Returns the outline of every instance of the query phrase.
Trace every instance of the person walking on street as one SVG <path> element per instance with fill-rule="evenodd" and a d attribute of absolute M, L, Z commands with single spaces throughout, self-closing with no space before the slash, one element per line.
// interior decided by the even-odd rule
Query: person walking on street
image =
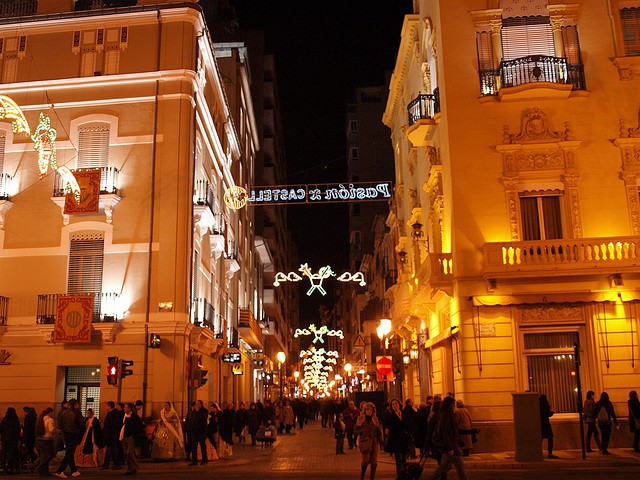
<path fill-rule="evenodd" d="M 359 440 L 359 447 L 361 454 L 361 465 L 360 480 L 364 480 L 369 463 L 371 465 L 370 474 L 370 480 L 374 480 L 377 467 L 378 452 L 382 443 L 382 427 L 376 415 L 376 410 L 373 403 L 365 403 L 361 413 L 356 423 L 356 430 Z"/>
<path fill-rule="evenodd" d="M 356 444 L 356 436 L 354 431 L 357 420 L 360 415 L 360 411 L 355 405 L 355 401 L 349 401 L 347 408 L 343 412 L 343 419 L 345 426 L 345 431 L 348 442 L 349 449 L 355 448 Z"/>
<path fill-rule="evenodd" d="M 289 434 L 291 430 L 295 425 L 295 416 L 293 408 L 291 404 L 290 400 L 286 399 L 283 410 L 284 416 L 284 424 L 286 433 Z"/>
<path fill-rule="evenodd" d="M 15 469 L 18 473 L 20 470 L 19 444 L 21 427 L 15 408 L 8 406 L 5 416 L 0 423 L 0 442 L 1 456 L 0 461 L 4 474 L 13 474 Z"/>
<path fill-rule="evenodd" d="M 629 423 L 630 431 L 634 434 L 633 445 L 633 449 L 635 453 L 640 453 L 640 402 L 637 391 L 633 390 L 629 392 L 628 408 L 629 412 Z"/>
<path fill-rule="evenodd" d="M 601 451 L 603 455 L 608 455 L 612 454 L 608 451 L 608 447 L 610 439 L 612 426 L 612 421 L 618 429 L 619 427 L 617 419 L 612 402 L 610 400 L 607 392 L 602 392 L 599 400 L 596 405 L 596 415 L 598 426 L 602 435 L 601 442 Z"/>
<path fill-rule="evenodd" d="M 189 461 L 191 457 L 193 438 L 191 432 L 193 428 L 195 409 L 196 402 L 192 402 L 190 406 L 189 410 L 186 416 L 183 429 L 186 458 Z"/>
<path fill-rule="evenodd" d="M 456 413 L 458 420 L 460 440 L 462 451 L 462 457 L 469 456 L 470 451 L 473 447 L 473 435 L 478 431 L 473 428 L 473 424 L 471 416 L 462 399 L 456 399 Z"/>
<path fill-rule="evenodd" d="M 25 449 L 31 463 L 33 464 L 36 459 L 35 447 L 36 437 L 35 428 L 37 420 L 37 414 L 34 408 L 28 406 L 24 406 L 23 411 L 25 415 L 23 422 L 23 440 Z"/>
<path fill-rule="evenodd" d="M 592 391 L 587 391 L 586 398 L 583 408 L 583 417 L 587 425 L 586 444 L 586 452 L 593 452 L 591 445 L 591 438 L 592 435 L 599 450 L 601 449 L 599 434 L 596 425 L 596 413 L 595 415 L 596 403 L 594 397 L 596 392 Z"/>
<path fill-rule="evenodd" d="M 552 459 L 559 458 L 553 454 L 554 438 L 553 431 L 549 420 L 555 413 L 552 409 L 550 404 L 546 395 L 540 395 L 539 403 L 540 405 L 540 416 L 542 439 L 547 439 L 548 457 Z"/>
<path fill-rule="evenodd" d="M 59 427 L 63 434 L 65 447 L 65 455 L 55 474 L 58 478 L 68 478 L 64 472 L 69 466 L 72 477 L 81 476 L 77 468 L 74 457 L 76 448 L 80 440 L 81 434 L 84 428 L 84 420 L 80 411 L 80 406 L 76 399 L 69 400 L 69 407 L 59 414 Z"/>
<path fill-rule="evenodd" d="M 251 442 L 252 446 L 256 446 L 256 435 L 258 430 L 260 426 L 260 416 L 257 407 L 256 403 L 252 402 L 249 407 L 246 419 L 248 432 L 251 437 Z"/>
<path fill-rule="evenodd" d="M 454 397 L 446 397 L 442 402 L 437 415 L 437 422 L 433 431 L 432 444 L 432 448 L 438 449 L 441 453 L 441 460 L 439 466 L 429 479 L 432 480 L 440 480 L 453 465 L 455 467 L 459 480 L 467 480 L 467 476 L 464 467 L 464 463 L 461 454 L 459 439 L 459 427 L 455 411 L 455 407 L 456 403 Z"/>
<path fill-rule="evenodd" d="M 416 458 L 415 447 L 416 449 L 416 440 L 418 436 L 418 416 L 417 412 L 414 408 L 414 402 L 411 398 L 405 400 L 405 406 L 402 410 L 402 419 L 405 430 L 409 435 L 409 440 L 408 453 L 411 458 Z"/>
<path fill-rule="evenodd" d="M 38 460 L 34 466 L 37 473 L 42 477 L 47 477 L 51 476 L 49 469 L 49 465 L 55 454 L 54 435 L 57 430 L 55 426 L 55 422 L 53 416 L 54 409 L 50 407 L 43 411 L 37 419 L 35 427 L 36 443 L 36 447 L 38 455 Z"/>
<path fill-rule="evenodd" d="M 104 421 L 104 425 L 102 431 L 106 449 L 102 469 L 108 469 L 113 461 L 114 468 L 120 468 L 122 465 L 119 454 L 119 435 L 122 424 L 124 414 L 116 409 L 114 401 L 107 401 L 107 413 Z"/>
<path fill-rule="evenodd" d="M 201 451 L 201 465 L 205 465 L 208 463 L 206 443 L 208 412 L 204 407 L 202 400 L 196 401 L 195 410 L 193 416 L 190 434 L 191 438 L 191 461 L 189 465 L 198 465 L 198 456 L 197 452 L 199 444 Z"/>
<path fill-rule="evenodd" d="M 238 439 L 238 443 L 243 443 L 247 441 L 244 434 L 244 430 L 246 426 L 247 422 L 247 411 L 244 402 L 241 401 L 235 413 L 233 430 L 235 434 Z"/>
<path fill-rule="evenodd" d="M 138 467 L 135 450 L 135 445 L 136 439 L 144 436 L 144 427 L 142 421 L 136 412 L 134 403 L 125 403 L 123 423 L 119 436 L 120 441 L 122 442 L 127 470 L 124 475 L 133 475 L 137 474 L 137 467 Z"/>
<path fill-rule="evenodd" d="M 409 453 L 411 442 L 410 434 L 407 431 L 403 419 L 402 407 L 400 401 L 394 398 L 390 402 L 391 411 L 384 424 L 384 429 L 385 435 L 388 439 L 387 445 L 389 453 L 395 456 L 396 470 L 396 474 L 399 475 L 402 468 L 406 462 Z"/>
<path fill-rule="evenodd" d="M 335 432 L 334 436 L 336 441 L 336 454 L 344 454 L 345 424 L 343 420 L 343 413 L 338 413 L 334 422 L 334 428 Z"/>

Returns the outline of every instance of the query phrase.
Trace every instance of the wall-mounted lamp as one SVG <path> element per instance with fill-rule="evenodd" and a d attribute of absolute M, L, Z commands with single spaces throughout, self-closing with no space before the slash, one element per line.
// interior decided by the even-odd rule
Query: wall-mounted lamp
<path fill-rule="evenodd" d="M 424 239 L 424 234 L 422 230 L 423 225 L 417 221 L 411 225 L 413 230 L 412 233 L 413 240 L 417 243 L 422 244 L 428 251 L 429 247 L 429 242 L 428 238 Z"/>
<path fill-rule="evenodd" d="M 406 265 L 407 258 L 407 254 L 408 253 L 403 250 L 401 250 L 398 254 L 400 263 L 404 265 L 405 263 Z"/>
<path fill-rule="evenodd" d="M 404 366 L 405 365 L 409 365 L 411 361 L 411 356 L 410 358 L 409 352 L 405 351 L 402 358 Z"/>
<path fill-rule="evenodd" d="M 614 274 L 609 277 L 610 287 L 613 288 L 620 287 L 624 286 L 624 284 L 621 274 Z"/>
<path fill-rule="evenodd" d="M 171 312 L 173 309 L 173 302 L 160 302 L 158 305 L 158 307 L 160 312 Z"/>

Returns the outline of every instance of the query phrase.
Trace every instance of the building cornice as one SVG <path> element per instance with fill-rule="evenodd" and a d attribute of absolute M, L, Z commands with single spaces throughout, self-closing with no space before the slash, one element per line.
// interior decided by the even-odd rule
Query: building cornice
<path fill-rule="evenodd" d="M 383 117 L 383 123 L 393 129 L 393 120 L 398 110 L 399 106 L 403 106 L 402 102 L 402 98 L 406 76 L 409 69 L 413 50 L 413 44 L 418 33 L 418 28 L 420 20 L 420 16 L 415 14 L 405 15 L 405 17 L 402 29 L 400 46 L 398 52 L 396 63 L 390 83 L 388 100 Z"/>

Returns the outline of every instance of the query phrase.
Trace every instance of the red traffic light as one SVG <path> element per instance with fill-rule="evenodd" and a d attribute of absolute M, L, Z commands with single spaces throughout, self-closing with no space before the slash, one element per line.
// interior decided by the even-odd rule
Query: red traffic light
<path fill-rule="evenodd" d="M 118 378 L 120 377 L 119 372 L 119 357 L 108 357 L 107 377 L 107 381 L 109 385 L 117 386 L 118 382 Z"/>

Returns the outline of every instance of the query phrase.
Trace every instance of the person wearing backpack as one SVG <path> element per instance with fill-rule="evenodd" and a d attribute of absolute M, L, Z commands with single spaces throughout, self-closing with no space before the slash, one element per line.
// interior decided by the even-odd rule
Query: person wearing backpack
<path fill-rule="evenodd" d="M 619 428 L 617 419 L 612 402 L 610 400 L 607 392 L 602 392 L 599 400 L 596 405 L 596 418 L 601 434 L 601 446 L 600 448 L 603 455 L 608 455 L 612 454 L 608 450 L 608 446 L 611 434 L 612 422 Z"/>

